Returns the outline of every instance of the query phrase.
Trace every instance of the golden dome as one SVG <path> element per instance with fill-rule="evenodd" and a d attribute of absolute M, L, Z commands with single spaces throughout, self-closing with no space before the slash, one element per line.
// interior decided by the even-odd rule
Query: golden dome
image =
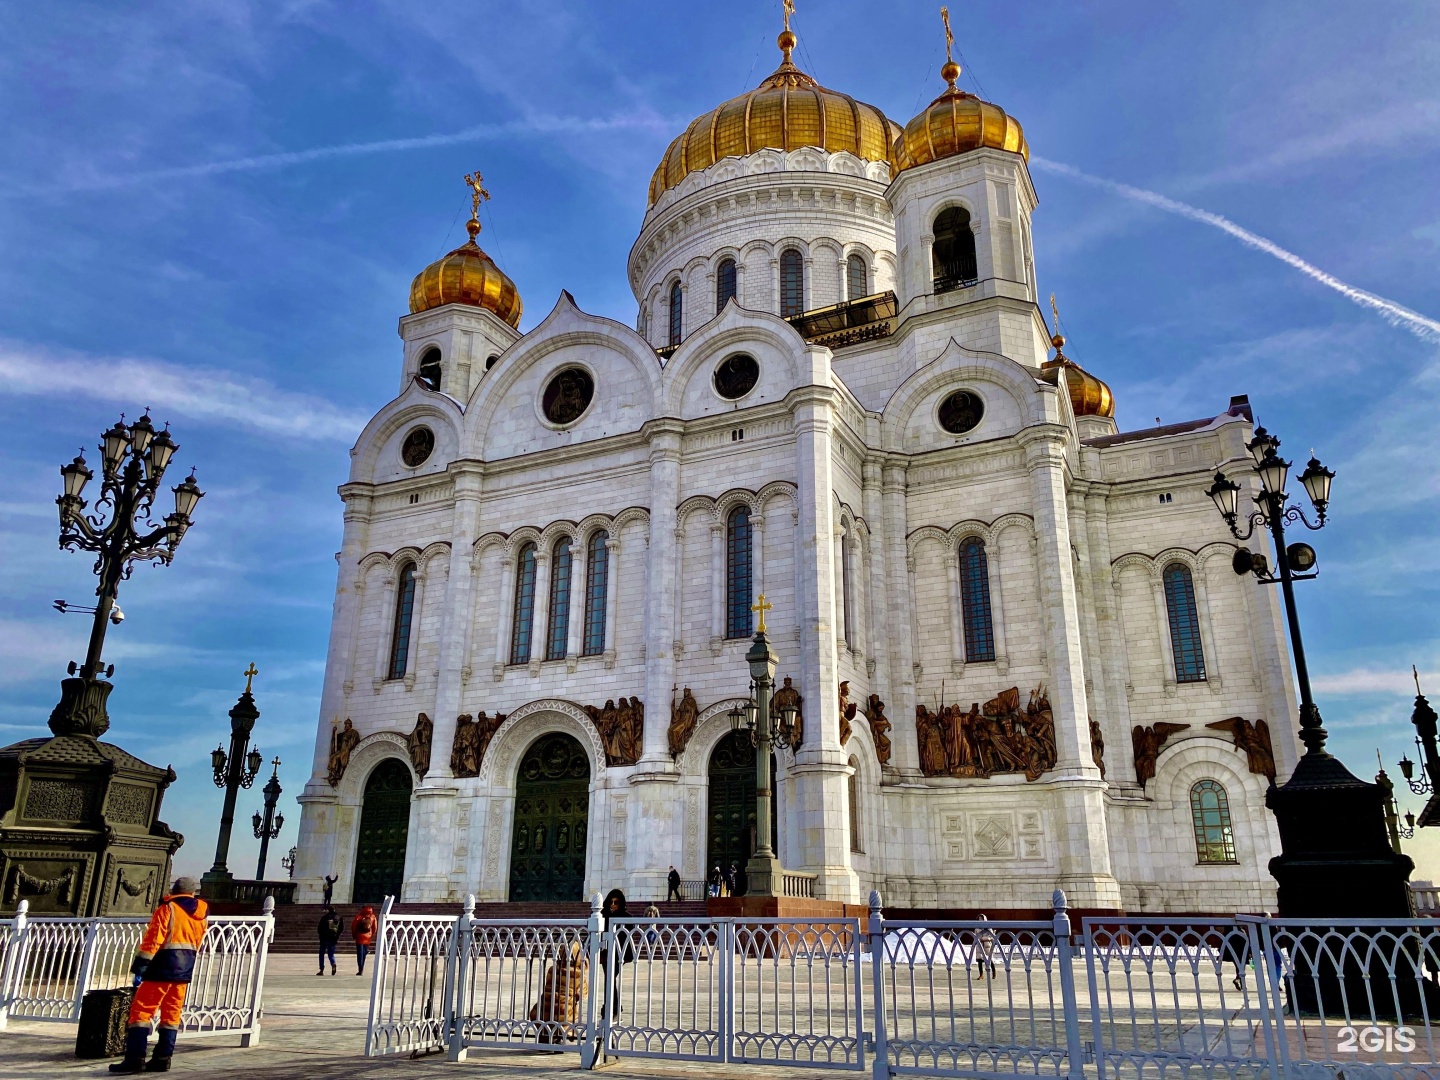
<path fill-rule="evenodd" d="M 465 177 L 473 192 L 472 217 L 467 223 L 469 239 L 465 244 L 430 264 L 415 277 L 411 287 L 409 305 L 411 314 L 429 310 L 449 303 L 459 303 L 486 308 L 517 329 L 524 308 L 516 286 L 477 244 L 475 239 L 481 228 L 478 218 L 478 206 L 481 199 L 488 199 L 488 194 L 480 185 L 480 173 Z"/>
<path fill-rule="evenodd" d="M 1058 384 L 1059 375 L 1063 373 L 1075 417 L 1092 416 L 1112 418 L 1114 414 L 1114 401 L 1112 392 L 1106 383 L 1092 375 L 1063 355 L 1061 349 L 1066 339 L 1057 333 L 1051 340 L 1056 350 L 1056 358 L 1042 364 L 1041 371 Z"/>
<path fill-rule="evenodd" d="M 781 65 L 758 88 L 724 103 L 695 119 L 670 145 L 652 177 L 649 193 L 650 206 L 692 172 L 702 171 L 727 157 L 748 155 L 764 149 L 793 150 L 802 147 L 818 147 L 830 152 L 846 151 L 866 161 L 891 162 L 891 146 L 901 129 L 879 109 L 822 86 L 794 65 L 790 58 L 796 38 L 787 28 L 777 40 L 784 56 Z"/>
<path fill-rule="evenodd" d="M 949 87 L 922 112 L 910 120 L 893 146 L 894 171 L 897 175 L 904 170 L 985 147 L 1017 153 L 1028 161 L 1029 148 L 1019 122 L 999 107 L 957 88 L 956 82 L 961 72 L 960 66 L 949 57 L 940 71 Z"/>

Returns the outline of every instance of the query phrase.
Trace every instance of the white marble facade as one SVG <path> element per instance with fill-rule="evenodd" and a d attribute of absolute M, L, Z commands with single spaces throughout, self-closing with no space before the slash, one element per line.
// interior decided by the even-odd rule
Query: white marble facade
<path fill-rule="evenodd" d="M 1037 200 L 1021 156 L 984 148 L 890 176 L 886 164 L 805 149 L 727 159 L 663 193 L 647 214 L 628 264 L 639 330 L 583 312 L 567 293 L 523 336 L 484 308 L 455 303 L 401 318 L 401 389 L 359 435 L 343 496 L 345 528 L 312 778 L 305 790 L 297 872 L 302 899 L 318 897 L 321 876 L 337 875 L 336 899 L 349 899 L 365 778 L 387 756 L 409 763 L 404 738 L 422 711 L 434 720 L 432 767 L 413 778 L 403 900 L 507 899 L 517 765 L 527 746 L 547 731 L 570 731 L 591 756 L 586 894 L 615 885 L 658 898 L 671 863 L 689 880 L 704 876 L 709 753 L 729 728 L 725 713 L 746 692 L 745 639 L 725 637 L 725 519 L 737 503 L 751 509 L 754 588 L 769 597 L 771 642 L 805 700 L 805 744 L 779 758 L 779 851 L 787 867 L 817 874 L 817 896 L 854 902 L 876 887 L 889 907 L 1042 908 L 1061 886 L 1076 907 L 1161 911 L 1259 911 L 1274 905 L 1267 862 L 1279 847 L 1264 788 L 1228 735 L 1205 725 L 1234 716 L 1269 722 L 1281 782 L 1296 762 L 1288 656 L 1274 594 L 1231 572 L 1232 541 L 1204 491 L 1214 470 L 1248 458 L 1249 411 L 1217 397 L 1214 419 L 1121 435 L 1106 416 L 1075 416 L 1065 387 L 1040 376 L 1050 337 L 1037 302 L 1030 222 Z M 1043 683 L 1055 713 L 1058 763 L 1037 781 L 922 776 L 914 719 L 916 704 L 985 702 L 1013 685 L 1024 694 Z M 850 255 L 863 257 L 869 294 L 894 289 L 900 311 L 888 336 L 835 350 L 808 342 L 778 313 L 779 252 L 802 252 L 806 310 L 843 300 Z M 532 538 L 543 555 L 564 535 L 576 545 L 565 658 L 545 661 L 548 566 L 540 560 L 532 654 L 511 664 L 517 549 Z M 956 573 L 958 544 L 973 535 L 986 543 L 996 659 L 967 663 Z M 980 280 L 972 287 L 932 292 L 929 223 L 951 204 L 970 211 Z M 1206 677 L 1177 680 L 1161 574 L 1177 561 L 1192 572 Z M 642 757 L 636 766 L 608 767 L 584 705 L 633 694 L 647 705 Z M 1227 791 L 1236 860 L 1202 864 L 1191 819 L 1191 787 L 1208 778 Z M 604 647 L 582 656 L 583 546 L 598 527 L 610 535 Z M 886 703 L 894 754 L 882 768 L 863 717 L 846 747 L 839 744 L 837 693 L 843 679 L 858 703 L 877 693 Z M 455 778 L 448 767 L 457 714 L 507 713 L 475 778 Z M 546 419 L 539 400 L 552 375 L 571 366 L 592 376 L 595 396 L 578 420 L 561 426 Z M 398 568 L 412 560 L 418 569 L 405 676 L 390 680 Z M 1166 742 L 1149 783 L 1137 784 L 1130 731 L 1159 722 L 1190 725 Z M 666 734 L 674 687 L 691 687 L 703 713 L 686 752 L 672 760 Z M 959 388 L 984 401 L 980 425 L 953 436 L 936 422 L 938 403 Z M 739 352 L 758 361 L 759 382 L 737 401 L 716 393 L 715 366 Z M 336 787 L 325 776 L 333 721 L 349 718 L 362 737 Z M 416 468 L 402 463 L 401 442 L 420 425 L 434 433 L 435 451 Z M 715 268 L 725 256 L 737 260 L 737 300 L 716 312 Z M 683 342 L 668 356 L 668 296 L 675 281 L 683 288 Z M 440 391 L 415 379 L 422 352 L 441 351 Z M 1103 731 L 1106 780 L 1092 760 L 1089 718 Z M 849 791 L 855 791 L 859 837 L 850 837 Z"/>

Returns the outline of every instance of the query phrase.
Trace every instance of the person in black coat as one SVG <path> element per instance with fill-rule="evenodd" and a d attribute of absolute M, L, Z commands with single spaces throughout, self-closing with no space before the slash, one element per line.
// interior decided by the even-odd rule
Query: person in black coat
<path fill-rule="evenodd" d="M 608 893 L 602 905 L 602 912 L 607 921 L 607 928 L 619 934 L 616 961 L 610 968 L 612 987 L 611 1000 L 612 1004 L 611 1021 L 617 1021 L 621 1012 L 621 997 L 620 982 L 623 965 L 634 961 L 633 927 L 613 926 L 611 920 L 629 918 L 626 903 L 626 897 L 622 890 L 615 888 Z M 608 950 L 602 949 L 600 957 L 603 966 L 609 962 Z"/>
<path fill-rule="evenodd" d="M 671 900 L 679 901 L 683 900 L 681 892 L 681 876 L 677 869 L 672 865 L 669 869 L 667 877 L 667 903 Z"/>
<path fill-rule="evenodd" d="M 336 946 L 343 930 L 343 922 L 339 914 L 333 907 L 327 906 L 319 919 L 318 928 L 319 952 L 319 969 L 316 975 L 323 975 L 325 963 L 328 956 L 332 976 L 336 974 Z"/>

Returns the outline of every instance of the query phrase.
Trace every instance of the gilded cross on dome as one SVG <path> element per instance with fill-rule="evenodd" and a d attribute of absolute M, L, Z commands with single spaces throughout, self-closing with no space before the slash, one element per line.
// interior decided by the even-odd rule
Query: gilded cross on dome
<path fill-rule="evenodd" d="M 773 605 L 766 601 L 765 594 L 759 593 L 757 604 L 752 606 L 751 610 L 757 612 L 759 616 L 757 632 L 762 634 L 766 632 L 765 615 L 766 612 L 773 609 Z"/>
<path fill-rule="evenodd" d="M 472 174 L 465 174 L 464 181 L 472 190 L 472 217 L 466 226 L 472 241 L 481 229 L 478 217 L 479 208 L 482 201 L 488 201 L 491 197 L 487 189 L 483 187 L 483 177 L 478 169 Z"/>
<path fill-rule="evenodd" d="M 947 82 L 950 91 L 957 90 L 956 83 L 962 70 L 953 58 L 953 49 L 954 37 L 950 21 L 948 7 L 942 5 L 940 12 L 945 31 L 947 59 L 941 70 L 942 76 Z"/>
<path fill-rule="evenodd" d="M 251 693 L 253 677 L 259 673 L 252 660 L 246 671 L 242 672 L 247 679 L 245 690 L 246 695 Z"/>
<path fill-rule="evenodd" d="M 790 20 L 794 13 L 795 9 L 794 0 L 783 0 L 784 18 L 784 30 L 790 31 Z"/>
<path fill-rule="evenodd" d="M 790 27 L 790 21 L 795 9 L 794 0 L 783 0 L 783 11 L 784 27 L 776 42 L 782 51 L 783 59 L 782 67 L 791 64 L 792 52 L 797 42 L 796 38 Z"/>

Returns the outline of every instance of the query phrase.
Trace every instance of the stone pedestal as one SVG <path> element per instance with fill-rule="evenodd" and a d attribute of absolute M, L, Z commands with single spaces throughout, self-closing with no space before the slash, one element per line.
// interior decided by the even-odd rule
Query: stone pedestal
<path fill-rule="evenodd" d="M 169 888 L 172 856 L 184 840 L 159 819 L 162 795 L 176 777 L 173 769 L 153 767 L 113 745 L 87 735 L 65 734 L 27 740 L 0 749 L 0 904 L 11 910 L 22 898 L 29 901 L 31 914 L 75 916 L 148 914 Z"/>

